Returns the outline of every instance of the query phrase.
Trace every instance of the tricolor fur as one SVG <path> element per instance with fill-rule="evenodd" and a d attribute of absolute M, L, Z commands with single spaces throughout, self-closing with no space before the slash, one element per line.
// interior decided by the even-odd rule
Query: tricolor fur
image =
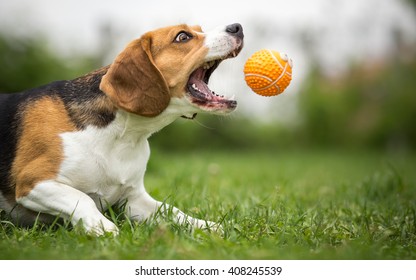
<path fill-rule="evenodd" d="M 36 218 L 46 222 L 58 216 L 76 224 L 81 221 L 86 231 L 99 235 L 105 232 L 118 232 L 118 228 L 101 213 L 109 205 L 126 200 L 126 210 L 131 219 L 146 220 L 159 210 L 164 211 L 168 207 L 150 197 L 145 190 L 143 180 L 150 153 L 148 137 L 181 116 L 192 118 L 197 112 L 208 112 L 218 114 L 227 114 L 235 109 L 236 101 L 215 95 L 207 86 L 210 75 L 223 59 L 236 56 L 242 48 L 243 42 L 242 27 L 238 24 L 232 24 L 204 34 L 199 27 L 183 25 L 168 27 L 149 32 L 129 44 L 116 58 L 112 64 L 74 80 L 54 82 L 45 86 L 19 93 L 0 95 L 0 208 L 7 212 L 16 223 L 30 226 Z M 187 223 L 199 227 L 214 226 L 214 223 L 191 218 L 173 207 L 178 223 Z"/>

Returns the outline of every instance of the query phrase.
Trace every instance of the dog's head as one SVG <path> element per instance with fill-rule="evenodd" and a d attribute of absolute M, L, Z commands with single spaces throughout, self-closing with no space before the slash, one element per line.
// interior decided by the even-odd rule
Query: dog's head
<path fill-rule="evenodd" d="M 236 101 L 227 99 L 216 94 L 207 86 L 210 76 L 222 60 L 237 56 L 243 46 L 243 31 L 240 24 L 231 24 L 204 34 L 199 26 L 192 26 L 182 25 L 167 27 L 146 33 L 140 38 L 131 42 L 116 58 L 102 79 L 100 89 L 119 107 L 129 112 L 148 117 L 157 116 L 166 109 L 172 98 L 186 99 L 186 105 L 193 108 L 195 112 L 205 111 L 223 114 L 233 111 L 237 105 Z"/>

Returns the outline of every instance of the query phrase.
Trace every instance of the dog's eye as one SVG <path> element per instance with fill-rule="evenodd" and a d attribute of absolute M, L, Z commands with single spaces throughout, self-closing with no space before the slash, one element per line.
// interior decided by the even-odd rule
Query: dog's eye
<path fill-rule="evenodd" d="M 179 43 L 187 42 L 188 41 L 194 37 L 192 35 L 187 33 L 188 32 L 180 31 L 182 32 L 178 33 L 174 41 L 174 42 Z"/>

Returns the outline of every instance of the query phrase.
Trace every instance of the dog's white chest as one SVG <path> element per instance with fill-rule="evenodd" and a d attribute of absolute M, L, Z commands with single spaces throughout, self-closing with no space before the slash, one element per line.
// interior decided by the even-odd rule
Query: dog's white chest
<path fill-rule="evenodd" d="M 149 146 L 146 138 L 136 138 L 138 135 L 120 136 L 119 130 L 122 129 L 115 124 L 111 124 L 105 128 L 89 127 L 82 131 L 66 133 L 61 135 L 63 141 L 64 155 L 64 159 L 61 165 L 58 180 L 88 194 L 96 200 L 98 198 L 112 204 L 116 202 L 122 198 L 127 188 L 136 187 L 142 187 L 143 178 L 150 152 Z"/>

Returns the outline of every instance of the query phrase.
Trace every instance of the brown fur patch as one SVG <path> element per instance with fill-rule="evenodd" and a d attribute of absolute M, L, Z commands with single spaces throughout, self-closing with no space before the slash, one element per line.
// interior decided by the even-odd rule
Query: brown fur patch
<path fill-rule="evenodd" d="M 149 32 L 145 35 L 151 37 L 152 44 L 151 51 L 156 65 L 161 72 L 169 87 L 171 96 L 174 97 L 181 97 L 185 91 L 186 84 L 190 75 L 194 70 L 202 65 L 209 49 L 204 46 L 205 35 L 200 26 L 177 25 L 179 26 L 172 26 Z M 192 35 L 192 39 L 185 43 L 179 43 L 173 42 L 176 36 L 180 31 L 184 31 Z"/>
<path fill-rule="evenodd" d="M 169 104 L 170 98 L 168 87 L 162 75 L 155 65 L 150 53 L 150 39 L 143 36 L 141 39 L 136 40 L 129 44 L 125 50 L 120 54 L 117 57 L 101 80 L 100 89 L 119 107 L 129 112 L 148 117 L 158 116 Z"/>
<path fill-rule="evenodd" d="M 208 50 L 204 45 L 205 36 L 199 26 L 176 25 L 162 28 L 146 33 L 140 38 L 131 42 L 117 57 L 103 77 L 100 88 L 120 108 L 139 115 L 151 117 L 160 114 L 168 105 L 170 97 L 181 97 L 186 91 L 186 85 L 191 73 L 203 64 Z M 191 40 L 184 42 L 176 42 L 175 38 L 181 31 L 191 35 Z"/>
<path fill-rule="evenodd" d="M 48 96 L 37 100 L 32 103 L 27 104 L 22 116 L 21 128 L 20 135 L 17 146 L 16 156 L 12 166 L 12 178 L 15 182 L 16 190 L 16 198 L 26 196 L 34 187 L 38 182 L 55 178 L 59 170 L 60 165 L 63 158 L 63 152 L 62 141 L 58 134 L 65 132 L 74 131 L 75 127 L 69 117 L 63 103 L 60 99 Z"/>

